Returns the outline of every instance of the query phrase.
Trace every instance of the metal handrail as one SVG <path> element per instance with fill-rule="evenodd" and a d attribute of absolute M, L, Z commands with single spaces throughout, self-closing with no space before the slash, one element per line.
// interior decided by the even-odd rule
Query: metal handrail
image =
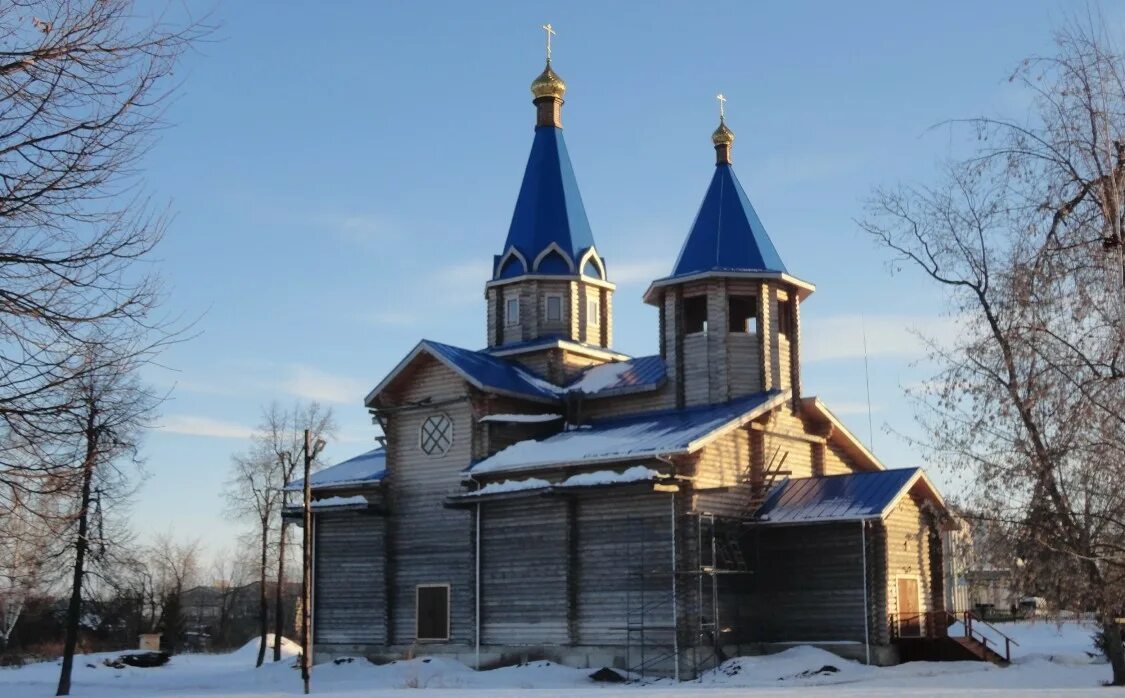
<path fill-rule="evenodd" d="M 985 635 L 976 625 L 982 624 L 1004 640 L 1003 658 L 1007 662 L 1011 662 L 1011 645 L 1019 646 L 1018 642 L 969 610 L 959 614 L 943 611 L 920 612 L 912 614 L 896 614 L 897 625 L 893 629 L 897 638 L 902 638 L 902 626 L 916 623 L 920 633 L 934 633 L 948 637 L 948 628 L 955 622 L 962 621 L 963 637 L 979 642 L 988 651 L 1000 654 L 998 641 Z M 939 620 L 944 621 L 944 626 L 940 625 Z"/>
<path fill-rule="evenodd" d="M 1010 662 L 1010 649 L 1012 645 L 1019 646 L 1019 643 L 1001 631 L 993 625 L 982 619 L 971 611 L 965 611 L 963 623 L 964 624 L 966 637 L 969 637 L 982 643 L 987 650 L 988 646 L 988 637 L 978 631 L 980 638 L 978 641 L 973 635 L 973 623 L 976 622 L 983 624 L 997 634 L 1004 638 L 1005 647 L 1004 656 L 1006 662 Z"/>

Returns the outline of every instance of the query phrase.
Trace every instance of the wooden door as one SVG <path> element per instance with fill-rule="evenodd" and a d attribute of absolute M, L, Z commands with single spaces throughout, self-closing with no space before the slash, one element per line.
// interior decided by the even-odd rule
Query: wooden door
<path fill-rule="evenodd" d="M 898 606 L 899 622 L 899 637 L 919 637 L 922 633 L 922 618 L 920 614 L 919 602 L 918 581 L 912 578 L 898 578 L 897 583 Z"/>

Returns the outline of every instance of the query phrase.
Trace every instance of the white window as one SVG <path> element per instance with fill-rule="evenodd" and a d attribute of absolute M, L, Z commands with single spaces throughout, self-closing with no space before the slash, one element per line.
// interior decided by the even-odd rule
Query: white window
<path fill-rule="evenodd" d="M 600 303 L 598 299 L 587 299 L 587 320 L 588 324 L 598 324 L 600 321 Z"/>
<path fill-rule="evenodd" d="M 520 320 L 519 316 L 520 312 L 519 298 L 507 298 L 505 306 L 505 326 L 514 326 L 519 324 Z"/>
<path fill-rule="evenodd" d="M 419 435 L 419 446 L 425 454 L 440 456 L 448 452 L 453 443 L 454 430 L 452 421 L 446 414 L 438 413 L 427 417 L 421 425 Z"/>
<path fill-rule="evenodd" d="M 546 322 L 560 322 L 563 320 L 562 313 L 563 300 L 562 296 L 556 295 L 548 295 L 546 298 Z"/>

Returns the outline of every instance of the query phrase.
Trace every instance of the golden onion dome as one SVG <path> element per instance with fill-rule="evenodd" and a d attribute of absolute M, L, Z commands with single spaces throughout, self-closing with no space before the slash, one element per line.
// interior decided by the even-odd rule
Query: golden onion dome
<path fill-rule="evenodd" d="M 729 129 L 725 123 L 725 119 L 721 118 L 719 126 L 712 134 L 712 142 L 716 147 L 725 145 L 729 146 L 733 144 L 735 137 L 734 133 Z"/>
<path fill-rule="evenodd" d="M 535 99 L 546 97 L 552 97 L 560 99 L 564 96 L 566 89 L 566 83 L 553 71 L 549 59 L 544 70 L 531 84 L 530 88 Z"/>

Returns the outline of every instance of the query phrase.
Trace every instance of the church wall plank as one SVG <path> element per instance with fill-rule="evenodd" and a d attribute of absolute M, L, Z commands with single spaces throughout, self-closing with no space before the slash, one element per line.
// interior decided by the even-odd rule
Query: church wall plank
<path fill-rule="evenodd" d="M 919 612 L 928 612 L 941 609 L 940 593 L 935 599 L 933 580 L 936 571 L 940 577 L 940 560 L 932 560 L 933 552 L 930 540 L 932 523 L 928 514 L 924 512 L 913 496 L 904 496 L 896 507 L 884 520 L 886 543 L 886 563 L 887 609 L 891 616 L 892 625 L 900 610 L 897 580 L 901 577 L 914 578 L 918 583 L 919 596 L 918 605 Z"/>
<path fill-rule="evenodd" d="M 432 359 L 421 366 L 401 396 L 399 405 L 415 405 L 428 398 L 435 406 L 407 409 L 391 413 L 388 418 L 389 472 L 387 483 L 393 520 L 390 555 L 394 594 L 390 600 L 392 644 L 409 644 L 415 641 L 415 589 L 419 583 L 450 583 L 451 643 L 470 644 L 474 637 L 474 578 L 472 566 L 472 522 L 469 512 L 445 508 L 443 504 L 448 495 L 462 492 L 461 471 L 471 462 L 474 426 L 468 386 L 457 374 Z M 419 431 L 424 419 L 438 412 L 446 413 L 453 422 L 454 436 L 452 447 L 443 455 L 427 455 L 419 446 Z"/>
<path fill-rule="evenodd" d="M 576 643 L 583 645 L 623 645 L 626 640 L 626 626 L 640 624 L 643 615 L 647 642 L 672 644 L 672 631 L 658 628 L 671 625 L 673 610 L 671 600 L 671 495 L 659 493 L 582 496 L 578 501 L 576 534 L 578 602 Z"/>
<path fill-rule="evenodd" d="M 567 597 L 568 533 L 566 501 L 560 498 L 523 498 L 515 501 L 483 503 L 481 525 L 482 593 L 482 642 L 491 645 L 513 646 L 543 644 L 566 644 L 568 640 L 568 608 Z"/>
<path fill-rule="evenodd" d="M 749 535 L 753 574 L 747 577 L 748 596 L 738 623 L 756 641 L 864 641 L 863 569 L 861 533 L 858 521 L 834 524 L 782 527 L 760 526 Z"/>
<path fill-rule="evenodd" d="M 352 512 L 317 514 L 314 527 L 316 559 L 314 585 L 316 616 L 314 628 L 315 642 L 319 644 L 383 644 L 386 640 L 386 605 L 383 550 L 385 526 L 381 517 Z"/>

